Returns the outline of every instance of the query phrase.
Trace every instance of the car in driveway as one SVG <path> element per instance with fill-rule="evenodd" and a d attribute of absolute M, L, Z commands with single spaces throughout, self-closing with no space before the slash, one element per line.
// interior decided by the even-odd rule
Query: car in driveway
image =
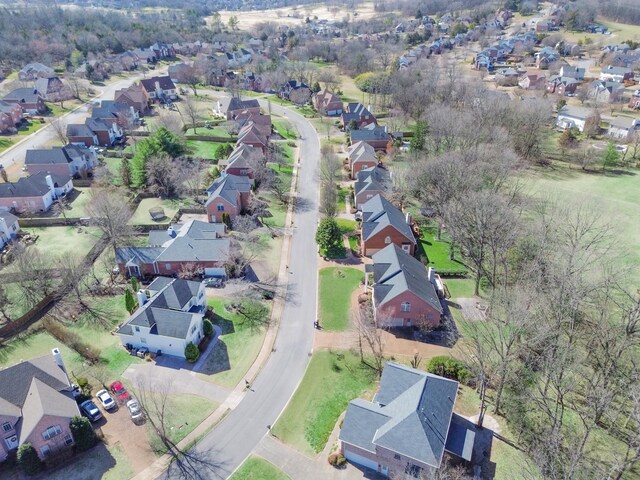
<path fill-rule="evenodd" d="M 116 403 L 106 389 L 102 389 L 96 393 L 96 396 L 101 403 L 105 410 L 110 410 L 116 407 Z"/>
<path fill-rule="evenodd" d="M 144 417 L 142 410 L 138 401 L 134 397 L 126 403 L 126 405 L 128 410 L 131 418 L 134 423 L 138 423 L 142 421 Z"/>
<path fill-rule="evenodd" d="M 79 405 L 83 413 L 93 422 L 94 422 L 102 418 L 102 415 L 100 411 L 93 401 L 89 400 L 86 400 Z"/>
<path fill-rule="evenodd" d="M 111 383 L 110 388 L 111 392 L 115 395 L 118 402 L 121 403 L 125 403 L 131 397 L 123 385 L 120 381 L 115 381 Z"/>

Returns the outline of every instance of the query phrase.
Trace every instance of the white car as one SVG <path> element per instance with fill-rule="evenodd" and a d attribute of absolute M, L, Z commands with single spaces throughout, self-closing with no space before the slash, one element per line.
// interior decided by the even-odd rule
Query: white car
<path fill-rule="evenodd" d="M 100 401 L 105 410 L 110 410 L 116 407 L 116 403 L 108 392 L 108 391 L 104 389 L 97 392 L 96 396 Z"/>

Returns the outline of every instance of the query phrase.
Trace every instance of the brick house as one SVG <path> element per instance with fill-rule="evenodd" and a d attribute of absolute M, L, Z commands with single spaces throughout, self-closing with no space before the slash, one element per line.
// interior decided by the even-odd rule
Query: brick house
<path fill-rule="evenodd" d="M 100 146 L 109 147 L 120 141 L 124 137 L 124 132 L 117 121 L 105 121 L 100 119 L 88 118 L 84 124 L 68 124 L 66 133 L 69 143 L 79 145 L 81 144 L 87 147 L 96 146 Z"/>
<path fill-rule="evenodd" d="M 174 100 L 178 98 L 177 89 L 174 83 L 168 75 L 166 76 L 154 77 L 147 79 L 140 80 L 140 84 L 147 94 L 149 99 L 152 101 L 157 101 Z"/>
<path fill-rule="evenodd" d="M 242 100 L 236 97 L 231 98 L 225 98 L 216 102 L 214 109 L 214 114 L 223 116 L 228 120 L 234 119 L 237 115 L 246 111 L 255 114 L 260 114 L 260 106 L 257 99 Z"/>
<path fill-rule="evenodd" d="M 69 175 L 75 178 L 84 178 L 94 170 L 98 163 L 97 154 L 94 148 L 84 146 L 70 144 L 63 147 L 54 147 L 50 149 L 35 149 L 27 150 L 24 164 L 28 173 L 33 174 L 43 172 L 47 172 L 61 176 Z"/>
<path fill-rule="evenodd" d="M 0 250 L 7 244 L 17 238 L 17 235 L 20 230 L 19 222 L 17 217 L 9 212 L 8 211 L 0 210 Z"/>
<path fill-rule="evenodd" d="M 360 141 L 350 146 L 347 152 L 347 160 L 348 160 L 351 178 L 355 178 L 357 173 L 362 170 L 377 166 L 379 162 L 374 147 L 363 141 Z"/>
<path fill-rule="evenodd" d="M 23 113 L 21 107 L 17 104 L 0 101 L 0 134 L 10 130 L 12 131 L 18 127 L 23 120 Z"/>
<path fill-rule="evenodd" d="M 636 110 L 640 109 L 640 96 L 635 95 L 630 98 L 628 105 L 629 109 Z"/>
<path fill-rule="evenodd" d="M 244 176 L 239 176 L 231 174 L 225 174 L 215 180 L 207 190 L 208 197 L 205 206 L 209 221 L 213 223 L 219 223 L 223 221 L 223 214 L 228 213 L 230 220 L 241 214 L 248 208 L 250 200 L 251 191 L 254 182 L 248 175 Z"/>
<path fill-rule="evenodd" d="M 82 145 L 86 147 L 96 146 L 99 145 L 98 137 L 87 124 L 67 124 L 66 135 L 70 144 L 78 145 Z"/>
<path fill-rule="evenodd" d="M 329 116 L 338 116 L 343 114 L 343 102 L 338 96 L 326 90 L 321 90 L 312 96 L 312 102 L 315 109 L 321 114 Z"/>
<path fill-rule="evenodd" d="M 597 102 L 603 103 L 604 102 L 611 103 L 621 101 L 623 100 L 625 90 L 625 86 L 623 83 L 610 81 L 594 80 L 590 85 L 588 93 L 589 97 L 594 99 Z"/>
<path fill-rule="evenodd" d="M 342 128 L 346 131 L 353 120 L 358 128 L 361 128 L 373 124 L 377 124 L 376 118 L 363 104 L 354 102 L 352 103 L 348 103 L 346 108 L 341 115 L 341 120 Z"/>
<path fill-rule="evenodd" d="M 245 144 L 255 148 L 261 149 L 265 154 L 268 143 L 268 136 L 264 134 L 262 129 L 251 121 L 243 125 L 244 126 L 238 131 L 237 144 Z"/>
<path fill-rule="evenodd" d="M 288 80 L 281 88 L 278 94 L 280 98 L 290 101 L 298 105 L 302 105 L 307 104 L 310 100 L 312 95 L 312 91 L 305 83 L 294 80 Z"/>
<path fill-rule="evenodd" d="M 228 158 L 220 161 L 219 160 L 218 167 L 228 174 L 238 176 L 247 176 L 251 179 L 254 179 L 255 170 L 256 166 L 265 162 L 265 156 L 261 149 L 257 149 L 245 144 L 238 144 Z"/>
<path fill-rule="evenodd" d="M 133 128 L 139 121 L 139 113 L 131 106 L 127 103 L 118 101 L 104 100 L 98 105 L 94 105 L 91 111 L 91 118 L 98 120 L 101 120 L 108 124 L 116 123 L 120 127 L 124 129 Z"/>
<path fill-rule="evenodd" d="M 416 242 L 410 225 L 402 212 L 381 195 L 377 195 L 362 204 L 361 250 L 365 256 L 370 256 L 381 250 L 390 244 L 395 244 L 411 255 L 415 254 Z"/>
<path fill-rule="evenodd" d="M 71 419 L 80 415 L 59 348 L 53 348 L 52 354 L 21 362 L 13 366 L 0 370 L 0 417 L 3 439 L 0 443 L 0 461 L 4 460 L 21 445 L 29 443 L 33 446 L 42 461 L 58 452 L 71 448 L 75 443 L 70 428 Z"/>
<path fill-rule="evenodd" d="M 2 98 L 3 101 L 10 104 L 15 104 L 19 105 L 24 113 L 33 114 L 43 114 L 46 110 L 46 106 L 43 98 L 37 91 L 32 88 L 18 88 L 10 92 Z"/>
<path fill-rule="evenodd" d="M 24 81 L 36 80 L 39 78 L 46 78 L 51 77 L 55 75 L 54 69 L 41 63 L 35 62 L 26 65 L 19 71 L 18 76 L 19 80 Z"/>
<path fill-rule="evenodd" d="M 354 184 L 354 196 L 356 209 L 360 210 L 362 205 L 367 201 L 377 195 L 386 196 L 391 190 L 391 180 L 389 172 L 386 168 L 379 166 L 374 166 L 369 168 L 363 169 L 357 172 Z"/>
<path fill-rule="evenodd" d="M 245 124 L 252 123 L 262 136 L 269 137 L 272 132 L 272 125 L 271 116 L 260 113 L 256 113 L 246 110 L 241 112 L 234 117 L 234 122 L 239 131 Z"/>
<path fill-rule="evenodd" d="M 125 103 L 131 107 L 137 112 L 139 116 L 143 116 L 149 112 L 149 97 L 145 89 L 140 85 L 135 84 L 125 89 L 116 90 L 114 94 L 114 101 L 122 103 Z"/>
<path fill-rule="evenodd" d="M 59 77 L 54 76 L 47 78 L 38 78 L 35 83 L 35 89 L 41 97 L 48 101 L 57 101 L 71 99 L 71 92 L 67 88 Z"/>
<path fill-rule="evenodd" d="M 373 274 L 373 301 L 374 315 L 381 327 L 410 327 L 415 326 L 433 328 L 437 328 L 440 324 L 443 313 L 443 309 L 436 289 L 434 269 L 427 270 L 423 264 L 396 245 L 391 244 L 372 255 L 373 264 L 369 269 Z"/>
<path fill-rule="evenodd" d="M 371 402 L 357 398 L 349 403 L 339 436 L 340 450 L 349 462 L 372 470 L 390 478 L 408 475 L 419 479 L 423 473 L 430 478 L 441 465 L 445 452 L 467 461 L 472 459 L 475 440 L 475 425 L 453 412 L 458 390 L 458 382 L 392 362 L 386 362 L 382 373 L 379 390 Z"/>
<path fill-rule="evenodd" d="M 376 124 L 371 124 L 359 129 L 349 131 L 351 146 L 359 142 L 365 142 L 377 151 L 382 151 L 387 152 L 390 148 L 392 144 L 392 137 L 388 132 L 386 126 L 379 126 Z"/>
<path fill-rule="evenodd" d="M 224 225 L 192 220 L 183 224 L 173 224 L 166 230 L 150 230 L 148 237 L 148 247 L 121 247 L 116 249 L 116 263 L 122 276 L 153 277 L 160 275 L 175 276 L 185 268 L 192 266 L 203 270 L 224 267 L 229 257 L 230 239 L 221 237 L 225 231 Z"/>
<path fill-rule="evenodd" d="M 541 89 L 546 87 L 546 79 L 545 75 L 532 73 L 527 72 L 519 78 L 518 85 L 522 88 L 526 90 L 536 90 Z"/>
<path fill-rule="evenodd" d="M 62 175 L 50 174 L 46 172 L 40 172 L 29 176 L 21 178 L 16 182 L 10 183 L 0 183 L 0 210 L 14 211 L 19 213 L 26 212 L 47 212 L 55 200 L 66 195 L 73 190 L 73 184 L 71 176 L 67 175 Z"/>
<path fill-rule="evenodd" d="M 546 83 L 546 89 L 547 93 L 554 93 L 562 96 L 573 95 L 575 94 L 577 88 L 582 82 L 574 78 L 568 77 L 552 76 Z"/>

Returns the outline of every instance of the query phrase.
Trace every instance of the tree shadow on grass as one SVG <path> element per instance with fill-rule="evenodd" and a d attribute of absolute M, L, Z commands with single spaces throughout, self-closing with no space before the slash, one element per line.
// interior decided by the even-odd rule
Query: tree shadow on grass
<path fill-rule="evenodd" d="M 222 339 L 219 339 L 216 345 L 210 353 L 198 372 L 205 375 L 211 375 L 229 370 L 231 369 L 227 346 Z"/>

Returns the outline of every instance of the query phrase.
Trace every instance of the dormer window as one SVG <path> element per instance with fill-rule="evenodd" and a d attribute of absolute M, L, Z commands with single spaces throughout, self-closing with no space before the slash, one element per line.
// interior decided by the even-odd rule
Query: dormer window
<path fill-rule="evenodd" d="M 12 427 L 10 423 L 8 422 L 4 422 L 2 426 L 4 432 L 8 432 L 12 430 Z"/>

